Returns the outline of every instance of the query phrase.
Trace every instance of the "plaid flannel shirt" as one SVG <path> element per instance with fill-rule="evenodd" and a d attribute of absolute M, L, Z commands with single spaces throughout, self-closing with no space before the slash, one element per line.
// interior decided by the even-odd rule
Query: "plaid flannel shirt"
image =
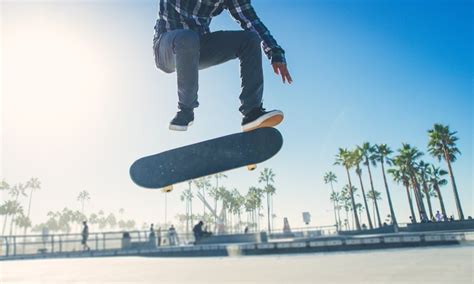
<path fill-rule="evenodd" d="M 251 4 L 251 0 L 160 0 L 159 7 L 159 16 L 155 26 L 155 37 L 159 37 L 162 33 L 173 30 L 180 29 L 188 29 L 193 30 L 202 35 L 210 32 L 209 26 L 213 17 L 221 14 L 223 10 L 228 10 L 233 18 L 237 21 L 244 30 L 249 30 L 257 33 L 262 41 L 262 46 L 265 53 L 272 63 L 279 62 L 285 63 L 284 51 L 277 43 L 264 24 L 261 22 Z"/>

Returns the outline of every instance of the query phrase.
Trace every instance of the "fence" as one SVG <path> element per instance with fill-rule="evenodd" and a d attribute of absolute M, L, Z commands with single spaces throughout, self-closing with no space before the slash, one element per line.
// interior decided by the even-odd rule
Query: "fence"
<path fill-rule="evenodd" d="M 103 250 L 117 250 L 127 248 L 152 248 L 160 246 L 166 246 L 189 245 L 194 242 L 194 236 L 191 234 L 182 234 L 170 235 L 167 231 L 155 232 L 155 236 L 150 236 L 150 231 L 118 231 L 110 232 L 90 233 L 87 242 L 88 247 L 92 250 L 96 251 Z M 85 250 L 81 243 L 82 239 L 82 234 L 50 234 L 46 235 L 38 234 L 36 235 L 26 235 L 0 236 L 0 256 L 4 257 L 8 256 L 55 253 L 70 252 L 79 252 Z M 322 227 L 311 227 L 295 228 L 290 231 L 275 230 L 269 235 L 270 239 L 293 238 L 300 238 L 333 235 L 337 233 L 335 226 L 324 226 Z"/>
<path fill-rule="evenodd" d="M 82 234 L 47 234 L 49 235 L 0 236 L 0 256 L 6 256 L 24 254 L 58 253 L 65 252 L 76 252 L 83 251 L 82 238 Z M 112 232 L 90 233 L 86 243 L 91 250 L 113 250 L 122 249 L 127 246 L 131 247 L 150 246 L 169 246 L 171 239 L 177 240 L 175 244 L 187 244 L 195 240 L 191 235 L 181 234 L 171 238 L 168 234 L 163 232 L 158 236 L 155 232 L 155 236 L 150 238 L 149 231 L 134 231 L 122 232 Z"/>

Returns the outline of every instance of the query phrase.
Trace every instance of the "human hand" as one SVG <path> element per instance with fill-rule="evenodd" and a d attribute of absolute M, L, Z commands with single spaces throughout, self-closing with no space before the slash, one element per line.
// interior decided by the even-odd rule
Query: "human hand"
<path fill-rule="evenodd" d="M 281 76 L 283 83 L 289 82 L 287 83 L 291 84 L 293 81 L 287 67 L 286 63 L 276 62 L 271 64 L 275 73 L 276 74 Z"/>

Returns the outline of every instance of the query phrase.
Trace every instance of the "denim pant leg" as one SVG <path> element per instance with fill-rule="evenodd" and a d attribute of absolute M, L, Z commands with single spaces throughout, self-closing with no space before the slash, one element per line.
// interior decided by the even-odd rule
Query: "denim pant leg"
<path fill-rule="evenodd" d="M 177 30 L 163 33 L 154 43 L 155 62 L 157 67 L 161 70 L 167 73 L 177 72 L 178 97 L 179 99 L 178 105 L 179 109 L 188 108 L 192 109 L 198 107 L 198 69 L 200 53 L 200 38 L 198 34 L 191 30 Z"/>
<path fill-rule="evenodd" d="M 263 92 L 263 76 L 262 63 L 261 40 L 255 32 L 247 31 L 219 31 L 202 35 L 201 37 L 200 48 L 200 55 L 199 68 L 202 69 L 212 66 L 217 65 L 232 59 L 239 58 L 240 62 L 241 92 L 239 97 L 241 104 L 239 110 L 244 116 L 254 108 L 258 107 L 262 104 Z"/>

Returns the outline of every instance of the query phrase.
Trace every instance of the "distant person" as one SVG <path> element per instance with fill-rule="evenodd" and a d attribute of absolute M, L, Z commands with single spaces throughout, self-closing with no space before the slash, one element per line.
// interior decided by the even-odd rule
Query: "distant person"
<path fill-rule="evenodd" d="M 414 216 L 409 216 L 410 221 L 412 224 L 416 223 L 413 217 Z"/>
<path fill-rule="evenodd" d="M 203 221 L 199 221 L 193 228 L 193 232 L 195 239 L 196 243 L 197 242 L 203 237 L 203 225 L 204 225 Z"/>
<path fill-rule="evenodd" d="M 89 236 L 89 228 L 86 221 L 83 221 L 83 229 L 81 234 L 82 238 L 81 243 L 83 247 L 83 250 L 85 250 L 89 251 L 90 249 L 91 248 L 87 245 L 87 241 Z"/>
<path fill-rule="evenodd" d="M 249 230 L 248 226 L 246 226 L 244 230 L 244 234 L 248 234 Z"/>
<path fill-rule="evenodd" d="M 149 231 L 149 238 L 153 238 L 151 237 L 155 238 L 156 236 L 154 228 L 154 224 L 151 224 Z"/>
<path fill-rule="evenodd" d="M 149 240 L 150 246 L 155 247 L 156 247 L 156 234 L 154 228 L 154 224 L 151 224 L 149 231 Z"/>
<path fill-rule="evenodd" d="M 168 231 L 168 238 L 169 244 L 170 246 L 174 246 L 178 244 L 179 242 L 176 230 L 174 226 L 175 225 L 171 225 L 171 226 Z"/>
<path fill-rule="evenodd" d="M 444 222 L 449 221 L 447 215 L 445 214 L 443 214 L 443 221 L 446 221 Z"/>
<path fill-rule="evenodd" d="M 162 237 L 161 228 L 160 226 L 157 231 L 157 238 L 158 236 L 157 241 L 157 245 L 160 246 L 161 246 L 162 241 Z"/>
<path fill-rule="evenodd" d="M 451 222 L 454 221 L 454 217 L 452 214 L 449 218 L 450 223 Z"/>
<path fill-rule="evenodd" d="M 420 212 L 421 218 L 421 222 L 424 223 L 428 223 L 429 220 L 425 212 L 423 211 Z"/>
<path fill-rule="evenodd" d="M 437 222 L 441 222 L 442 220 L 442 216 L 440 212 L 439 211 L 438 209 L 435 215 L 436 220 Z"/>

